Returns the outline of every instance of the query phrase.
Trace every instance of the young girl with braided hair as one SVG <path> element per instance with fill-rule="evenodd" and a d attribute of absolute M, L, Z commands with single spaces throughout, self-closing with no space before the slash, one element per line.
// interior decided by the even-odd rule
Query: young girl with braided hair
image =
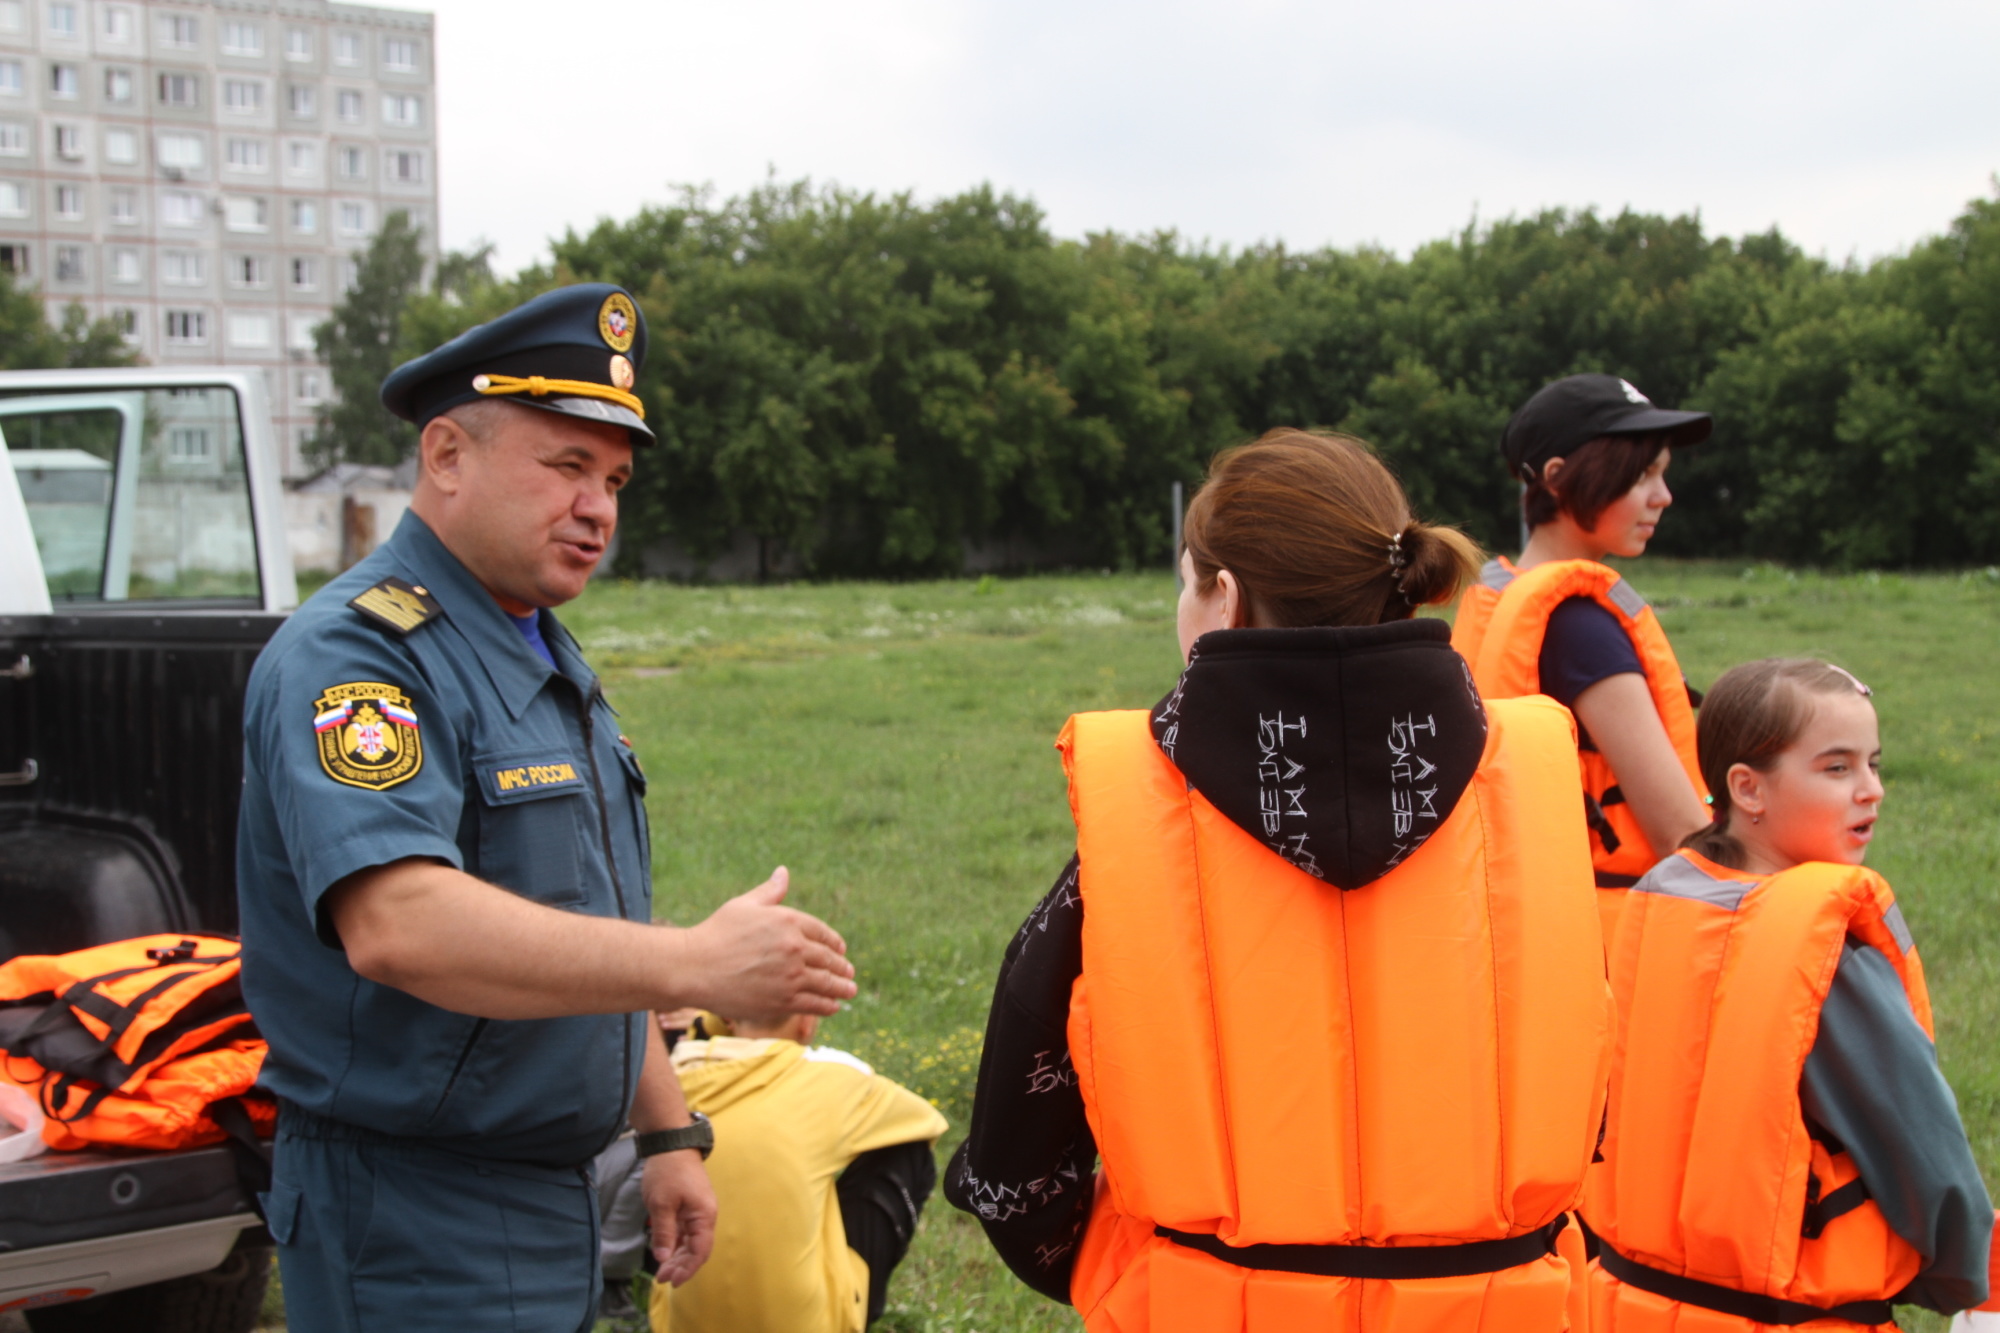
<path fill-rule="evenodd" d="M 1767 659 L 1731 669 L 1709 691 L 1697 731 L 1702 774 L 1714 796 L 1714 818 L 1632 888 L 1608 956 L 1618 1019 L 1602 1161 L 1591 1169 L 1583 1217 L 1601 1240 L 1592 1280 L 1592 1333 L 1696 1326 L 1721 1331 L 1833 1319 L 1864 1326 L 1889 1323 L 1891 1303 L 1912 1303 L 1948 1313 L 1987 1301 L 1993 1211 L 1933 1047 L 1929 998 L 1914 941 L 1887 881 L 1864 866 L 1883 797 L 1877 720 L 1868 688 L 1844 669 L 1811 659 Z"/>

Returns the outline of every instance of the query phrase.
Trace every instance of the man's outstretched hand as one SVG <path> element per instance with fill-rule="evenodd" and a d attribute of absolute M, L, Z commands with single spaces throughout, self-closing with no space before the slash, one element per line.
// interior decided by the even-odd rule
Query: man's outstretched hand
<path fill-rule="evenodd" d="M 830 1015 L 857 992 L 853 967 L 845 957 L 845 944 L 839 934 L 813 916 L 781 905 L 790 884 L 788 869 L 779 866 L 768 881 L 726 903 L 689 932 L 700 982 L 688 988 L 692 999 L 721 1014 L 743 1016 L 800 1013 Z"/>

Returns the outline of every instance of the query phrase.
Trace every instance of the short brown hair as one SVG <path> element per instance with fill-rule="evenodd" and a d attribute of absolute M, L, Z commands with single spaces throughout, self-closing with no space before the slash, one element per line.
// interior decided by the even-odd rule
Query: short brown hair
<path fill-rule="evenodd" d="M 1362 441 L 1350 436 L 1280 428 L 1215 456 L 1205 483 L 1188 507 L 1184 531 L 1199 593 L 1207 594 L 1225 567 L 1237 578 L 1258 623 L 1270 627 L 1357 626 L 1408 618 L 1419 605 L 1450 602 L 1478 565 L 1478 548 L 1459 530 L 1416 522 L 1398 480 Z"/>
<path fill-rule="evenodd" d="M 1579 446 L 1568 455 L 1552 486 L 1545 468 L 1522 494 L 1521 503 L 1525 520 L 1531 529 L 1553 521 L 1559 512 L 1566 512 L 1585 530 L 1591 529 L 1608 506 L 1633 488 L 1671 441 L 1667 434 L 1655 433 L 1638 435 L 1602 436 Z"/>
<path fill-rule="evenodd" d="M 1704 698 L 1697 727 L 1698 764 L 1712 799 L 1712 823 L 1685 838 L 1681 845 L 1717 863 L 1735 869 L 1745 869 L 1745 852 L 1729 828 L 1733 808 L 1727 782 L 1728 771 L 1739 762 L 1762 774 L 1770 771 L 1781 754 L 1798 739 L 1813 715 L 1812 695 L 1868 691 L 1852 674 L 1821 660 L 1801 658 L 1767 658 L 1736 666 L 1719 677 Z"/>

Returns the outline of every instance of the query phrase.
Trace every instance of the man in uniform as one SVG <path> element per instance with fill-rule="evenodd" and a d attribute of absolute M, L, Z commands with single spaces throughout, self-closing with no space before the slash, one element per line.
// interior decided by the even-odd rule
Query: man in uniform
<path fill-rule="evenodd" d="M 644 773 L 577 644 L 548 610 L 579 595 L 609 545 L 635 448 L 653 443 L 632 387 L 647 330 L 628 292 L 589 283 L 553 291 L 397 370 L 383 386 L 385 406 L 421 426 L 420 471 L 409 513 L 387 544 L 311 598 L 274 637 L 253 669 L 246 705 L 246 776 L 238 843 L 245 996 L 271 1048 L 261 1082 L 281 1099 L 273 1185 L 265 1199 L 293 1330 L 587 1330 L 597 1303 L 597 1207 L 587 1165 L 630 1121 L 646 1154 L 645 1196 L 662 1278 L 684 1282 L 707 1256 L 715 1205 L 700 1161 L 711 1138 L 687 1110 L 650 1009 L 831 1012 L 855 990 L 840 938 L 818 920 L 783 907 L 785 870 L 687 930 L 652 926 Z"/>

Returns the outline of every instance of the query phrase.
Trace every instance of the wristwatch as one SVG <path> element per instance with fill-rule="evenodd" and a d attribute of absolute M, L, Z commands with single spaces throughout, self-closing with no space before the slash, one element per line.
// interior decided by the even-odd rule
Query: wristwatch
<path fill-rule="evenodd" d="M 637 1134 L 634 1141 L 637 1155 L 642 1158 L 679 1150 L 695 1149 L 705 1161 L 712 1151 L 714 1144 L 713 1126 L 707 1116 L 698 1111 L 690 1111 L 691 1123 L 683 1127 Z"/>

